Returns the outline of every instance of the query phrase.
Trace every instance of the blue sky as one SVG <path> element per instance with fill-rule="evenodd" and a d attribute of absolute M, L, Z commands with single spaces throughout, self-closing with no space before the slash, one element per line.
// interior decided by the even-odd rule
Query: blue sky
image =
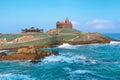
<path fill-rule="evenodd" d="M 56 24 L 55 25 L 56 21 L 64 21 L 67 16 L 73 24 L 73 27 L 80 30 L 81 31 L 93 32 L 110 33 L 120 33 L 120 0 L 0 0 L 0 33 L 16 33 L 21 31 L 21 29 L 26 28 L 32 27 L 33 26 L 37 28 L 42 28 L 46 31 L 50 29 L 55 28 Z"/>

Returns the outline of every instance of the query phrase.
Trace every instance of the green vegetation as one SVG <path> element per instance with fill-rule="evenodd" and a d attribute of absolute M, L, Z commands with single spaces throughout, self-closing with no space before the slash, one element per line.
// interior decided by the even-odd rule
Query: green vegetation
<path fill-rule="evenodd" d="M 17 38 L 24 36 L 32 36 L 40 38 L 42 38 L 40 37 L 44 38 L 49 36 L 46 34 L 0 34 L 0 39 L 6 38 L 8 40 L 6 41 L 11 41 Z"/>
<path fill-rule="evenodd" d="M 59 32 L 62 33 L 78 33 L 81 32 L 75 29 L 63 29 Z"/>
<path fill-rule="evenodd" d="M 25 42 L 12 43 L 11 45 L 11 43 L 0 45 L 0 49 L 7 48 L 14 48 L 19 47 L 28 46 L 32 44 L 33 45 L 43 45 L 47 43 L 51 43 L 63 41 L 86 41 L 88 38 L 88 34 L 90 33 L 85 32 L 81 32 L 75 29 L 63 29 L 60 31 L 60 34 L 55 35 L 57 34 L 52 34 L 48 35 L 47 33 L 39 34 L 40 33 L 36 34 L 0 34 L 0 39 L 6 38 L 8 42 L 12 41 L 17 38 L 24 36 L 33 36 L 38 38 L 38 40 L 36 40 Z"/>
<path fill-rule="evenodd" d="M 42 37 L 43 38 L 38 40 L 21 43 L 19 43 L 9 44 L 1 45 L 0 48 L 11 48 L 18 47 L 32 45 L 30 44 L 37 45 L 42 45 L 46 43 L 50 43 L 58 41 L 63 41 L 70 40 L 75 37 L 77 36 L 73 35 L 56 35 L 48 37 L 46 36 L 48 35 L 44 35 L 44 38 Z M 16 38 L 20 36 L 21 38 L 21 36 L 25 36 L 28 35 L 28 34 L 22 35 L 24 34 L 20 35 L 15 35 L 15 38 L 13 35 L 9 35 L 8 37 L 8 34 L 6 38 L 10 39 L 8 40 Z M 43 33 L 42 35 L 38 34 L 40 35 L 36 34 L 31 34 L 33 35 L 37 37 L 43 36 Z M 5 36 L 4 35 L 4 37 L 5 37 Z M 11 37 L 12 37 L 12 38 L 11 39 Z M 30 35 L 30 34 L 29 34 L 29 35 Z"/>

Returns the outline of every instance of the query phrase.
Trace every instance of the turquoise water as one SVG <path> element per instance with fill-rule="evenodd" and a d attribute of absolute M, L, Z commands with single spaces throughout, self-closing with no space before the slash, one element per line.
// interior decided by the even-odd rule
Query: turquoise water
<path fill-rule="evenodd" d="M 77 45 L 75 46 L 67 44 L 64 44 L 54 48 L 51 49 L 60 51 L 60 55 L 58 56 L 51 56 L 47 57 L 40 62 L 36 64 L 32 64 L 28 62 L 30 61 L 0 61 L 0 80 L 120 80 L 120 43 L 114 43 L 110 44 L 101 44 L 83 45 Z M 118 38 L 120 39 L 120 34 L 105 34 L 111 37 Z"/>

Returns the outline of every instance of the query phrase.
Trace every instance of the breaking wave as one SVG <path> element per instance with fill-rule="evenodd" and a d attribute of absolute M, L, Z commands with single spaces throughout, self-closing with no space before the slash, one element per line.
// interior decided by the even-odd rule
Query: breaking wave
<path fill-rule="evenodd" d="M 120 41 L 111 41 L 110 44 L 120 44 Z"/>
<path fill-rule="evenodd" d="M 36 80 L 36 78 L 31 77 L 28 75 L 16 74 L 9 73 L 7 74 L 0 74 L 0 80 Z"/>
<path fill-rule="evenodd" d="M 43 59 L 43 62 L 65 62 L 70 63 L 77 62 L 79 60 L 75 57 L 71 57 L 65 56 L 48 56 L 50 57 L 45 57 L 47 58 Z"/>
<path fill-rule="evenodd" d="M 2 52 L 7 52 L 9 50 L 0 50 L 0 54 Z"/>
<path fill-rule="evenodd" d="M 89 64 L 96 64 L 97 63 L 96 60 L 88 59 L 84 56 L 83 55 L 79 56 L 81 55 L 71 56 L 62 56 L 64 55 L 57 56 L 51 55 L 53 56 L 49 56 L 43 59 L 42 61 L 45 62 L 61 62 L 72 63 L 76 63 Z"/>
<path fill-rule="evenodd" d="M 70 49 L 74 49 L 78 46 L 81 46 L 79 45 L 71 45 L 67 43 L 65 43 L 63 44 L 58 46 L 58 48 L 63 48 Z"/>

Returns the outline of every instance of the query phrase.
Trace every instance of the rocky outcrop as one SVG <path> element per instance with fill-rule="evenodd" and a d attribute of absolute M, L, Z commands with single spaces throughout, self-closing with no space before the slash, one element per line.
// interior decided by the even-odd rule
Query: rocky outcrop
<path fill-rule="evenodd" d="M 14 42 L 12 47 L 12 44 L 8 45 L 10 44 L 4 45 L 2 46 L 1 44 L 0 49 L 3 50 L 11 50 L 18 49 L 20 50 L 18 50 L 18 53 L 34 53 L 35 51 L 31 49 L 31 52 L 28 48 L 29 43 L 34 45 L 36 49 L 37 48 L 47 48 L 54 47 L 56 45 L 60 45 L 64 43 L 68 43 L 74 45 L 87 44 L 102 43 L 110 43 L 112 41 L 119 41 L 114 39 L 113 39 L 106 36 L 102 34 L 98 33 L 95 33 L 81 32 L 76 33 L 78 32 L 74 33 L 73 35 L 73 33 L 69 34 L 71 33 L 61 34 L 62 33 L 55 35 L 49 35 L 49 37 L 38 39 L 40 40 L 35 40 L 30 42 L 16 43 L 14 44 Z M 13 46 L 15 45 L 19 45 L 17 46 Z M 23 48 L 21 49 L 18 48 Z"/>
<path fill-rule="evenodd" d="M 48 51 L 41 51 L 35 54 L 26 54 L 12 53 L 7 55 L 5 54 L 0 54 L 0 60 L 40 60 L 47 56 L 53 55 L 52 54 L 52 53 Z M 3 56 L 4 56 L 4 57 L 3 58 Z"/>
<path fill-rule="evenodd" d="M 5 37 L 4 39 L 0 39 L 0 45 L 7 43 L 7 41 Z"/>
<path fill-rule="evenodd" d="M 12 54 L 9 54 L 1 58 L 0 59 L 1 60 L 29 60 L 33 58 L 36 58 L 37 55 L 35 54 L 28 55 L 15 53 L 10 53 Z"/>
<path fill-rule="evenodd" d="M 37 38 L 36 38 L 33 36 L 23 36 L 19 38 L 17 38 L 14 40 L 13 41 L 14 43 L 23 42 L 35 40 L 39 39 Z"/>
<path fill-rule="evenodd" d="M 47 34 L 59 34 L 61 30 L 62 29 L 52 29 L 48 31 L 47 30 Z"/>
<path fill-rule="evenodd" d="M 22 54 L 33 54 L 37 53 L 36 49 L 35 49 L 34 45 L 29 45 L 28 49 L 27 47 L 25 48 L 19 48 L 17 52 L 17 53 Z"/>
<path fill-rule="evenodd" d="M 43 58 L 47 56 L 50 56 L 52 53 L 48 51 L 40 51 L 37 53 L 38 57 L 39 57 Z"/>
<path fill-rule="evenodd" d="M 53 54 L 53 55 L 57 55 L 60 54 L 56 51 L 51 52 L 49 51 L 41 51 L 37 52 L 33 45 L 29 45 L 29 47 L 27 48 L 22 48 L 18 49 L 17 53 L 6 54 L 4 53 L 0 53 L 0 60 L 31 60 L 31 62 L 36 62 L 36 60 L 40 60 L 47 56 L 49 56 Z"/>

